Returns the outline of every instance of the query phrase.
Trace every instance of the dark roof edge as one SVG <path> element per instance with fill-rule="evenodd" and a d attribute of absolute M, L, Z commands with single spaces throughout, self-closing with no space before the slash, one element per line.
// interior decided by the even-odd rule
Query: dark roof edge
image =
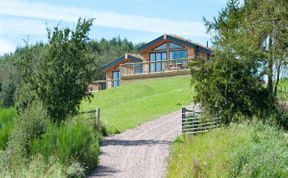
<path fill-rule="evenodd" d="M 181 38 L 174 37 L 170 35 L 166 35 L 166 38 L 184 45 L 187 46 L 197 49 L 200 51 L 202 51 L 209 54 L 212 54 L 212 50 L 209 49 L 193 43 L 185 40 L 179 39 Z M 144 50 L 145 49 L 151 45 L 152 45 L 164 39 L 164 35 L 163 35 L 159 37 L 154 40 L 151 40 L 153 41 L 147 43 L 141 47 L 137 49 L 140 51 Z"/>
<path fill-rule="evenodd" d="M 200 51 L 207 52 L 205 53 L 212 54 L 212 50 L 209 49 L 193 43 L 188 41 L 183 40 L 172 36 L 171 35 L 167 35 L 167 39 L 171 39 L 169 40 L 174 41 L 184 45 L 187 46 L 197 49 Z"/>
<path fill-rule="evenodd" d="M 155 39 L 150 42 L 149 42 L 142 46 L 137 49 L 140 51 L 141 51 L 145 49 L 151 45 L 160 41 L 164 39 L 164 35 L 161 35 L 161 36 Z"/>
<path fill-rule="evenodd" d="M 106 64 L 101 67 L 102 70 L 106 70 L 111 67 L 124 60 L 126 57 L 127 56 L 127 58 L 133 62 L 140 62 L 144 61 L 142 59 L 128 54 L 128 55 L 126 55 L 119 57 L 115 59 L 109 63 Z"/>
<path fill-rule="evenodd" d="M 144 61 L 140 58 L 136 57 L 132 55 L 129 55 L 128 53 L 127 58 L 129 59 L 133 62 L 142 62 Z"/>

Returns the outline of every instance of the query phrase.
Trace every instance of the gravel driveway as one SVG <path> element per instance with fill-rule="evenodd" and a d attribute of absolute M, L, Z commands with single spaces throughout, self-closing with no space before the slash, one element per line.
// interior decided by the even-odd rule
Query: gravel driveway
<path fill-rule="evenodd" d="M 168 114 L 157 119 L 143 124 L 133 129 L 128 130 L 120 134 L 108 137 L 102 142 L 101 147 L 100 163 L 91 177 L 103 177 L 107 178 L 111 177 L 132 178 L 158 178 L 165 177 L 166 173 L 166 163 L 169 156 L 169 148 L 172 142 L 181 132 L 181 112 L 179 111 Z"/>

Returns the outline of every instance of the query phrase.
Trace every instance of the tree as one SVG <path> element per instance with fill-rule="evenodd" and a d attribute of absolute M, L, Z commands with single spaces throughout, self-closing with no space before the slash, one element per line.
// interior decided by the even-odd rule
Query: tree
<path fill-rule="evenodd" d="M 61 29 L 57 26 L 52 30 L 48 28 L 48 39 L 49 41 L 47 49 L 40 57 L 39 63 L 36 67 L 32 67 L 33 52 L 29 46 L 26 47 L 26 52 L 21 61 L 20 65 L 23 71 L 23 76 L 24 82 L 28 84 L 31 91 L 35 93 L 35 98 L 40 100 L 52 120 L 56 122 L 60 122 L 64 120 L 68 117 L 77 114 L 82 98 L 89 98 L 92 96 L 88 91 L 88 85 L 92 80 L 97 67 L 91 54 L 87 46 L 88 36 L 93 20 L 91 19 L 79 19 L 74 32 L 68 28 Z"/>
<path fill-rule="evenodd" d="M 264 0 L 246 0 L 243 5 L 237 0 L 229 0 L 226 7 L 220 11 L 218 16 L 211 21 L 204 18 L 205 23 L 208 32 L 213 34 L 214 56 L 208 63 L 198 62 L 191 63 L 192 78 L 196 92 L 196 100 L 202 104 L 208 114 L 220 117 L 225 124 L 229 123 L 239 114 L 251 119 L 254 116 L 264 119 L 271 114 L 275 107 L 275 98 L 277 94 L 277 87 L 282 67 L 287 64 L 287 56 L 288 40 L 287 32 L 288 28 L 287 23 L 287 2 L 280 0 L 272 0 L 268 1 Z M 264 84 L 265 75 L 268 78 L 266 87 Z M 267 45 L 263 45 L 266 40 Z"/>
<path fill-rule="evenodd" d="M 214 34 L 213 39 L 213 43 L 218 50 L 224 51 L 228 51 L 235 54 L 240 58 L 247 60 L 254 61 L 255 63 L 262 62 L 262 67 L 257 69 L 262 76 L 266 75 L 268 79 L 267 82 L 267 88 L 271 95 L 277 96 L 277 88 L 281 72 L 287 64 L 288 60 L 287 54 L 288 48 L 288 15 L 287 10 L 288 8 L 287 1 L 283 0 L 245 0 L 243 5 L 240 5 L 240 0 L 231 0 L 227 2 L 227 7 L 220 11 L 219 15 L 211 21 L 204 19 L 205 23 L 207 27 L 207 31 Z"/>
<path fill-rule="evenodd" d="M 196 94 L 194 98 L 196 102 L 200 102 L 207 114 L 214 117 L 220 118 L 224 124 L 228 124 L 239 117 L 234 117 L 240 115 L 252 120 L 254 116 L 262 116 L 258 114 L 265 114 L 266 111 L 269 111 L 270 102 L 269 98 L 269 94 L 267 90 L 263 85 L 260 78 L 255 71 L 251 70 L 250 65 L 242 61 L 235 58 L 235 56 L 225 53 L 219 54 L 208 62 L 204 62 L 204 60 L 200 58 L 191 63 L 190 62 L 192 77 L 192 81 Z"/>
<path fill-rule="evenodd" d="M 2 101 L 2 106 L 6 108 L 10 107 L 14 105 L 14 94 L 16 90 L 16 88 L 15 84 L 11 82 L 12 83 L 9 83 L 7 87 L 1 92 L 1 90 L 0 88 L 0 93 L 1 93 L 0 98 Z"/>
<path fill-rule="evenodd" d="M 248 34 L 250 38 L 254 40 L 254 43 L 259 41 L 262 42 L 262 46 L 265 49 L 261 51 L 263 56 L 264 61 L 268 64 L 266 69 L 268 77 L 267 87 L 271 93 L 276 97 L 280 75 L 283 67 L 287 65 L 288 59 L 288 40 L 287 36 L 288 32 L 288 14 L 287 12 L 288 8 L 287 1 L 279 0 L 271 0 L 269 1 L 265 0 L 259 1 L 251 0 L 246 2 L 247 10 L 248 17 L 245 23 L 246 27 L 249 27 L 250 32 Z M 257 48 L 256 44 L 253 46 Z M 274 83 L 273 78 L 275 81 Z"/>

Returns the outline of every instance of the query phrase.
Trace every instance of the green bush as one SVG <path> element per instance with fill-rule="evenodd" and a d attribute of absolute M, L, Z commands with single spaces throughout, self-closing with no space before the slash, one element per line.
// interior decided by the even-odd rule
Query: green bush
<path fill-rule="evenodd" d="M 4 150 L 7 144 L 8 140 L 8 139 L 10 136 L 15 123 L 16 113 L 14 109 L 13 108 L 5 109 L 1 109 L 0 107 L 0 149 Z"/>
<path fill-rule="evenodd" d="M 13 132 L 9 140 L 6 150 L 0 152 L 0 177 L 82 177 L 91 170 L 95 168 L 98 162 L 99 148 L 99 136 L 97 131 L 92 127 L 94 120 L 79 117 L 77 118 L 72 118 L 58 125 L 51 122 L 40 104 L 34 103 L 21 114 L 17 118 Z"/>
<path fill-rule="evenodd" d="M 34 103 L 24 111 L 18 116 L 12 133 L 7 146 L 6 151 L 8 155 L 8 169 L 17 169 L 26 162 L 30 155 L 29 146 L 34 138 L 39 138 L 45 131 L 48 125 L 48 121 L 46 113 L 43 109 L 39 103 Z"/>
<path fill-rule="evenodd" d="M 238 115 L 244 116 L 243 118 L 253 119 L 253 117 L 266 118 L 267 116 L 273 108 L 273 98 L 265 87 L 261 81 L 261 76 L 257 75 L 257 70 L 253 70 L 258 64 L 243 60 L 238 60 L 236 56 L 229 54 L 218 52 L 213 59 L 205 63 L 203 59 L 198 59 L 191 63 L 192 81 L 196 92 L 195 101 L 200 102 L 207 114 L 221 118 L 224 124 L 228 124 L 235 119 L 239 119 Z"/>
<path fill-rule="evenodd" d="M 273 114 L 271 118 L 270 123 L 276 125 L 280 128 L 287 130 L 288 130 L 288 114 L 287 110 L 282 108 L 281 106 L 277 106 L 273 113 Z"/>
<path fill-rule="evenodd" d="M 51 156 L 57 157 L 63 165 L 71 164 L 74 160 L 78 162 L 88 171 L 96 167 L 98 162 L 99 148 L 99 137 L 96 131 L 89 125 L 90 124 L 80 120 L 73 121 L 69 120 L 70 121 L 58 126 L 56 126 L 51 124 L 48 128 L 45 134 L 43 134 L 41 138 L 34 139 L 30 147 L 32 155 L 39 154 L 43 155 L 47 162 Z"/>

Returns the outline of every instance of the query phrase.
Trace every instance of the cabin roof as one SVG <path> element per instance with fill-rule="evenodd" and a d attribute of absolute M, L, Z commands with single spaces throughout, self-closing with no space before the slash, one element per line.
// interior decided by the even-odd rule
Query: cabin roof
<path fill-rule="evenodd" d="M 150 42 L 147 43 L 139 48 L 137 49 L 140 51 L 142 51 L 155 44 L 163 40 L 165 40 L 167 39 L 180 44 L 194 48 L 200 51 L 204 52 L 208 54 L 212 54 L 212 50 L 208 48 L 198 44 L 190 41 L 178 36 L 174 35 L 167 35 L 165 34 L 155 39 Z"/>
<path fill-rule="evenodd" d="M 137 54 L 126 54 L 123 56 L 119 57 L 115 59 L 109 63 L 104 65 L 103 67 L 102 65 L 102 70 L 104 71 L 110 68 L 111 67 L 116 65 L 126 60 L 126 59 L 130 60 L 130 61 L 135 63 L 138 62 L 143 62 L 142 56 L 141 56 Z"/>

